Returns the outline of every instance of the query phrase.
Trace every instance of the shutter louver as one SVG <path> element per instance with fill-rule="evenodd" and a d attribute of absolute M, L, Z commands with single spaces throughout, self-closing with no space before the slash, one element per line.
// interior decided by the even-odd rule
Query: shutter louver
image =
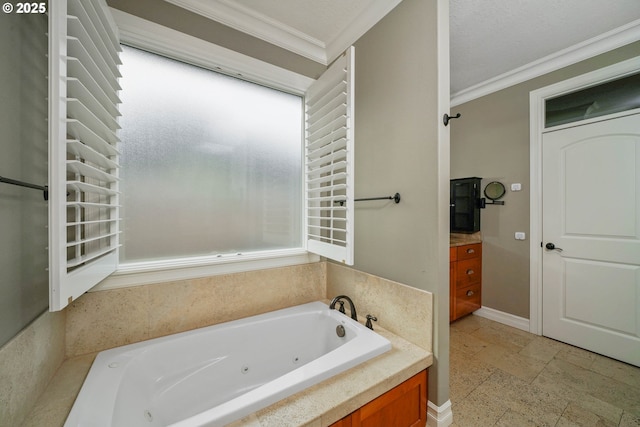
<path fill-rule="evenodd" d="M 353 173 L 354 159 L 354 91 L 354 48 L 350 47 L 341 57 L 336 60 L 320 78 L 311 85 L 305 97 L 306 109 L 306 198 L 307 220 L 307 249 L 311 252 L 353 266 L 353 255 L 354 177 Z"/>
<path fill-rule="evenodd" d="M 118 105 L 120 50 L 116 27 L 104 0 L 63 0 L 50 3 L 49 17 L 50 99 L 49 123 L 50 129 L 50 218 L 49 222 L 50 238 L 50 311 L 60 310 L 114 271 L 117 267 L 119 242 L 118 175 Z"/>

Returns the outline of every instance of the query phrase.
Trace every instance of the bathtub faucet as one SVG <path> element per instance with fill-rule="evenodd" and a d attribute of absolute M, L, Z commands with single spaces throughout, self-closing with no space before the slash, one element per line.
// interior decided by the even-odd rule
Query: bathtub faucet
<path fill-rule="evenodd" d="M 348 296 L 344 295 L 341 295 L 336 297 L 331 301 L 330 305 L 330 309 L 335 309 L 335 307 L 336 303 L 340 303 L 341 307 L 345 304 L 341 301 L 342 299 L 346 300 L 349 304 L 350 307 L 351 317 L 353 320 L 358 321 L 357 316 L 356 310 L 355 306 L 353 302 Z M 344 312 L 345 311 L 341 310 L 340 311 L 344 313 Z"/>

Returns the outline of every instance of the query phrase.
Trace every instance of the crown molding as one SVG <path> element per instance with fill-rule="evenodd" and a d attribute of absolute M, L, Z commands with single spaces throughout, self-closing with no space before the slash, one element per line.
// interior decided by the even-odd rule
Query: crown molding
<path fill-rule="evenodd" d="M 513 70 L 457 92 L 451 95 L 451 107 L 456 106 L 509 87 L 532 79 L 615 49 L 640 40 L 640 19 L 630 23 L 545 57 Z"/>
<path fill-rule="evenodd" d="M 360 14 L 345 28 L 334 39 L 327 43 L 326 52 L 326 56 L 328 59 L 328 63 L 331 63 L 339 56 L 350 46 L 354 44 L 357 40 L 399 4 L 403 0 L 386 0 L 372 3 L 364 12 Z"/>
<path fill-rule="evenodd" d="M 163 26 L 116 9 L 110 8 L 111 13 L 118 28 L 122 42 L 129 45 L 150 51 L 196 65 L 296 94 L 303 94 L 314 80 L 310 78 L 294 72 L 262 61 Z"/>
<path fill-rule="evenodd" d="M 170 3 L 255 37 L 325 65 L 327 65 L 326 47 L 323 42 L 271 18 L 228 0 L 164 0 Z"/>
<path fill-rule="evenodd" d="M 326 43 L 274 19 L 238 4 L 230 0 L 164 0 L 170 3 L 260 39 L 324 65 L 330 64 L 360 37 L 403 0 L 382 0 L 376 1 L 362 13 L 331 41 Z"/>

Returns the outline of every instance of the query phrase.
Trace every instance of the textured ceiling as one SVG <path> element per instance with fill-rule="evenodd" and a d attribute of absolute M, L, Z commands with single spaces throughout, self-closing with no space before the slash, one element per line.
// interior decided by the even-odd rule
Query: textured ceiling
<path fill-rule="evenodd" d="M 640 18 L 640 0 L 450 0 L 450 17 L 451 93 L 457 92 L 609 31 L 622 26 Z"/>
<path fill-rule="evenodd" d="M 450 17 L 451 95 L 501 75 L 635 21 L 640 20 L 640 0 L 450 0 Z M 286 28 L 288 34 L 307 41 L 316 48 L 340 52 L 349 46 L 336 46 L 344 43 L 345 39 L 339 34 L 360 26 L 362 19 L 381 18 L 371 11 L 380 10 L 382 4 L 390 4 L 392 0 L 165 0 L 185 7 L 194 6 L 201 10 L 205 9 L 214 15 L 219 7 L 230 7 L 243 16 L 250 16 L 268 24 L 269 28 Z M 250 32 L 253 24 L 248 24 L 239 30 Z M 285 40 L 281 47 L 290 48 Z M 262 37 L 260 33 L 253 33 L 258 37 Z"/>

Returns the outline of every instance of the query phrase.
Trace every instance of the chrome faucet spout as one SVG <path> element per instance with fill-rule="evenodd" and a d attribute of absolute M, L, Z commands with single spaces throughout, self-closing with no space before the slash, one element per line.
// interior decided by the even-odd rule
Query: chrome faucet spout
<path fill-rule="evenodd" d="M 341 303 L 341 306 L 343 306 L 343 302 L 340 300 L 346 300 L 349 304 L 350 309 L 351 317 L 353 320 L 358 321 L 357 316 L 356 310 L 355 306 L 353 302 L 348 296 L 344 295 L 339 295 L 341 296 L 336 296 L 331 302 L 329 307 L 331 308 L 329 309 L 335 309 L 336 302 L 337 303 Z M 341 310 L 340 311 L 344 313 L 344 312 L 345 311 Z"/>

